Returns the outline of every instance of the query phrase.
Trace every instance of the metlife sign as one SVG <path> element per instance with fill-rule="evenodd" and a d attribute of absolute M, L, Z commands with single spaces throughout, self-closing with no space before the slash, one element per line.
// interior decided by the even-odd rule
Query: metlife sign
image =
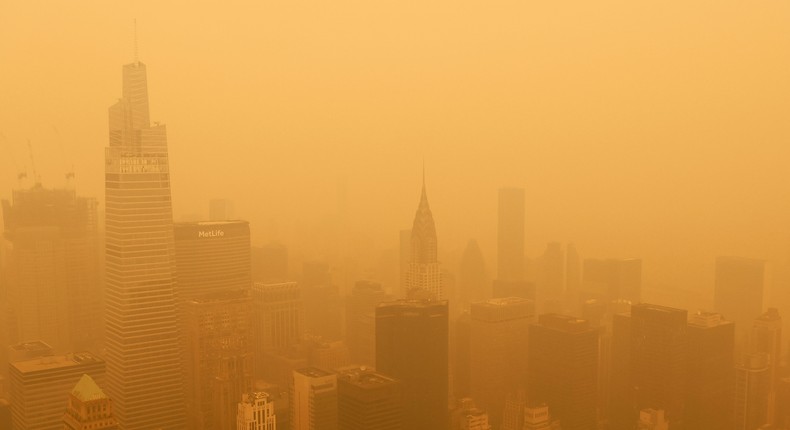
<path fill-rule="evenodd" d="M 224 237 L 226 233 L 222 230 L 217 229 L 215 230 L 200 230 L 197 232 L 198 238 L 203 238 Z"/>

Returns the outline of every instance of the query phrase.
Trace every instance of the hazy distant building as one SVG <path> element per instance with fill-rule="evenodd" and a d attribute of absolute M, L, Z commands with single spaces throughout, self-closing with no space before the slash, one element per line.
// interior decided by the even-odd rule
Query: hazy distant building
<path fill-rule="evenodd" d="M 404 413 L 403 406 L 403 396 L 400 383 L 396 380 L 365 367 L 353 367 L 339 370 L 337 378 L 338 384 L 338 412 L 339 428 L 343 430 L 406 430 L 403 426 Z"/>
<path fill-rule="evenodd" d="M 302 280 L 300 284 L 305 308 L 305 331 L 310 334 L 321 337 L 327 340 L 338 340 L 342 338 L 342 327 L 343 323 L 342 302 L 338 287 L 333 284 L 329 264 L 322 262 L 311 261 L 304 263 Z"/>
<path fill-rule="evenodd" d="M 471 396 L 481 408 L 487 411 L 492 425 L 496 428 L 500 427 L 507 394 L 525 388 L 527 384 L 527 370 L 528 342 L 530 325 L 536 322 L 534 301 L 528 299 L 513 297 L 493 299 L 471 305 L 470 370 Z"/>
<path fill-rule="evenodd" d="M 259 361 L 265 364 L 256 377 L 277 387 L 284 387 L 286 390 L 291 381 L 293 371 L 303 368 L 309 367 L 309 353 L 304 344 L 300 344 L 284 349 L 274 350 L 265 352 L 263 358 Z M 279 420 L 281 423 L 288 419 L 281 415 Z"/>
<path fill-rule="evenodd" d="M 729 429 L 733 427 L 732 403 L 734 388 L 734 324 L 723 319 L 721 314 L 698 312 L 689 317 L 687 330 L 688 340 L 688 370 L 686 380 L 686 400 L 684 426 L 689 429 L 709 428 L 714 429 Z"/>
<path fill-rule="evenodd" d="M 598 336 L 598 330 L 591 328 L 587 321 L 564 315 L 546 314 L 539 316 L 538 324 L 530 326 L 529 359 L 529 384 L 530 396 L 533 403 L 546 403 L 562 424 L 564 430 L 592 430 L 597 428 L 597 416 Z"/>
<path fill-rule="evenodd" d="M 251 393 L 242 395 L 241 400 L 237 405 L 236 422 L 236 430 L 277 430 L 277 423 L 274 405 L 274 402 L 268 394 L 264 392 L 253 392 Z"/>
<path fill-rule="evenodd" d="M 118 430 L 118 421 L 114 418 L 111 400 L 88 374 L 84 374 L 68 396 L 68 402 L 63 419 L 65 430 Z"/>
<path fill-rule="evenodd" d="M 401 298 L 406 296 L 409 265 L 411 261 L 411 229 L 399 231 L 399 269 L 400 277 L 399 288 L 396 295 Z"/>
<path fill-rule="evenodd" d="M 669 430 L 669 423 L 666 419 L 664 411 L 650 408 L 640 410 L 639 419 L 637 426 L 637 430 Z M 714 427 L 706 424 L 701 427 L 690 427 L 691 429 L 700 428 L 707 428 L 714 429 L 723 427 Z"/>
<path fill-rule="evenodd" d="M 183 303 L 186 347 L 185 359 L 186 393 L 189 428 L 197 430 L 218 430 L 231 429 L 236 421 L 238 399 L 252 388 L 253 373 L 252 340 L 250 325 L 251 301 L 248 290 L 239 289 L 234 291 L 223 291 L 203 295 Z"/>
<path fill-rule="evenodd" d="M 264 364 L 264 357 L 267 351 L 282 349 L 299 343 L 304 337 L 304 307 L 299 286 L 296 282 L 284 282 L 275 284 L 255 283 L 252 290 L 252 318 L 256 366 L 255 372 L 258 377 L 262 375 Z"/>
<path fill-rule="evenodd" d="M 777 416 L 776 425 L 780 428 L 790 428 L 790 408 L 785 406 L 781 408 L 781 405 L 790 405 L 790 377 L 784 377 L 780 379 L 777 391 L 776 406 Z"/>
<path fill-rule="evenodd" d="M 307 343 L 308 353 L 308 360 L 309 366 L 318 368 L 331 370 L 337 368 L 349 366 L 351 364 L 349 348 L 344 341 L 334 340 L 336 341 L 326 341 L 319 337 L 308 337 Z"/>
<path fill-rule="evenodd" d="M 310 367 L 294 371 L 292 375 L 292 382 L 290 386 L 290 421 L 292 430 L 338 430 L 338 396 L 337 375 L 317 368 Z"/>
<path fill-rule="evenodd" d="M 235 210 L 233 201 L 226 199 L 217 198 L 209 200 L 209 221 L 226 221 L 235 219 Z"/>
<path fill-rule="evenodd" d="M 583 269 L 581 285 L 581 300 L 596 299 L 607 303 L 616 300 L 626 300 L 636 303 L 641 302 L 641 293 L 642 263 L 641 259 L 585 259 L 583 263 Z"/>
<path fill-rule="evenodd" d="M 178 299 L 182 303 L 208 293 L 218 293 L 241 289 L 248 290 L 252 287 L 250 255 L 251 251 L 249 223 L 245 221 L 212 221 L 210 222 L 174 223 L 174 229 L 177 273 L 178 281 L 176 290 Z"/>
<path fill-rule="evenodd" d="M 508 393 L 505 399 L 505 403 L 502 416 L 502 420 L 500 428 L 502 430 L 522 430 L 524 427 L 524 415 L 527 404 L 526 390 L 522 389 Z"/>
<path fill-rule="evenodd" d="M 630 369 L 634 400 L 637 411 L 647 408 L 663 409 L 672 429 L 682 429 L 685 410 L 687 368 L 688 358 L 687 311 L 663 306 L 642 303 L 631 306 Z"/>
<path fill-rule="evenodd" d="M 491 288 L 487 276 L 485 263 L 482 252 L 477 242 L 473 239 L 468 242 L 463 254 L 459 267 L 455 300 L 458 302 L 460 310 L 466 310 L 471 303 L 483 301 L 491 298 Z"/>
<path fill-rule="evenodd" d="M 545 305 L 547 301 L 559 301 L 561 304 L 565 295 L 565 254 L 561 243 L 555 242 L 550 242 L 547 246 L 543 254 L 540 259 L 540 268 L 536 294 L 539 309 L 546 311 Z"/>
<path fill-rule="evenodd" d="M 735 401 L 735 430 L 751 430 L 760 428 L 768 422 L 767 412 L 771 386 L 771 380 L 770 357 L 767 353 L 747 354 L 743 361 L 736 368 Z"/>
<path fill-rule="evenodd" d="M 459 412 L 459 424 L 457 428 L 452 430 L 491 430 L 492 426 L 489 422 L 489 416 L 486 411 L 476 406 L 473 400 L 469 398 L 461 399 L 461 409 Z"/>
<path fill-rule="evenodd" d="M 97 383 L 103 384 L 105 380 L 105 362 L 92 354 L 87 352 L 45 357 L 12 363 L 10 367 L 10 399 L 14 429 L 35 430 L 51 430 L 64 428 L 63 419 L 68 399 L 68 395 L 84 374 L 90 375 Z"/>
<path fill-rule="evenodd" d="M 420 202 L 416 212 L 411 233 L 410 259 L 406 275 L 406 290 L 425 290 L 432 294 L 436 299 L 441 300 L 445 298 L 444 288 L 443 288 L 441 271 L 437 255 L 437 238 L 435 225 L 428 201 L 424 178 Z"/>
<path fill-rule="evenodd" d="M 351 293 L 346 299 L 346 337 L 351 356 L 352 362 L 371 366 L 375 366 L 375 309 L 378 304 L 387 301 L 388 297 L 380 283 L 371 281 L 357 281 Z"/>
<path fill-rule="evenodd" d="M 766 353 L 769 357 L 770 381 L 769 397 L 767 408 L 767 420 L 768 424 L 774 424 L 777 419 L 777 413 L 779 409 L 790 408 L 790 404 L 784 405 L 777 404 L 777 392 L 780 376 L 780 370 L 782 358 L 782 319 L 776 308 L 771 308 L 758 317 L 753 322 L 749 349 L 751 353 Z"/>
<path fill-rule="evenodd" d="M 504 281 L 519 281 L 524 280 L 525 236 L 525 196 L 523 188 L 500 188 L 498 192 L 498 228 L 497 243 L 498 247 L 497 262 L 497 279 Z"/>
<path fill-rule="evenodd" d="M 464 311 L 451 324 L 455 325 L 454 330 L 449 330 L 454 339 L 451 338 L 451 352 L 453 359 L 450 364 L 453 371 L 452 389 L 455 398 L 463 398 L 471 396 L 471 318 L 470 311 Z"/>
<path fill-rule="evenodd" d="M 184 393 L 181 366 L 182 347 L 180 342 L 174 293 L 175 281 L 173 223 L 166 129 L 164 125 L 150 126 L 146 70 L 144 63 L 136 61 L 123 67 L 123 97 L 109 109 L 109 145 L 105 153 L 105 213 L 106 331 L 105 336 L 108 384 L 107 390 L 114 403 L 115 414 L 123 430 L 134 430 L 144 428 L 183 429 L 185 425 Z"/>
<path fill-rule="evenodd" d="M 523 430 L 562 430 L 559 420 L 553 419 L 550 413 L 549 406 L 544 404 L 533 406 L 527 406 L 524 410 L 524 416 L 523 421 L 524 423 Z"/>
<path fill-rule="evenodd" d="M 493 281 L 493 298 L 518 297 L 527 298 L 532 300 L 536 300 L 536 286 L 534 282 L 525 280 L 500 280 L 498 279 Z"/>
<path fill-rule="evenodd" d="M 73 189 L 45 189 L 38 182 L 31 189 L 14 190 L 12 201 L 3 200 L 4 237 L 10 244 L 5 272 L 9 333 L 3 335 L 10 344 L 37 339 L 43 340 L 60 351 L 92 348 L 98 344 L 102 335 L 101 316 L 102 296 L 99 246 L 97 224 L 97 200 L 90 198 L 78 197 Z"/>
<path fill-rule="evenodd" d="M 10 403 L 5 398 L 0 398 L 0 428 L 7 429 L 12 429 L 12 419 Z"/>
<path fill-rule="evenodd" d="M 629 308 L 626 312 L 612 314 L 611 369 L 609 383 L 609 413 L 608 417 L 611 427 L 615 429 L 628 428 L 638 419 L 638 411 L 633 393 L 631 361 L 631 349 L 632 339 L 631 330 L 632 320 Z"/>
<path fill-rule="evenodd" d="M 376 310 L 376 354 L 377 370 L 402 382 L 404 400 L 405 428 L 412 430 L 446 430 L 448 426 L 449 397 L 448 364 L 448 301 L 414 300 L 401 300 L 380 304 Z"/>
<path fill-rule="evenodd" d="M 286 246 L 277 242 L 272 242 L 260 247 L 252 247 L 252 276 L 254 282 L 273 283 L 288 281 L 288 250 Z"/>
<path fill-rule="evenodd" d="M 747 339 L 753 320 L 762 314 L 766 279 L 766 263 L 762 260 L 737 257 L 717 257 L 715 266 L 714 310 L 735 323 L 736 331 L 736 347 L 738 351 L 744 351 L 747 345 Z"/>

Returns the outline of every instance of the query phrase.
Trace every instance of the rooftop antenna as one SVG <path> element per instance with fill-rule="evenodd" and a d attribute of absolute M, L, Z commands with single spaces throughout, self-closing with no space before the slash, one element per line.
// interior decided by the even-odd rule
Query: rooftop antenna
<path fill-rule="evenodd" d="M 134 53 L 133 51 L 134 58 L 134 62 L 135 64 L 139 63 L 138 50 L 138 40 L 137 25 L 137 21 L 135 17 L 133 20 L 133 27 L 134 49 Z"/>

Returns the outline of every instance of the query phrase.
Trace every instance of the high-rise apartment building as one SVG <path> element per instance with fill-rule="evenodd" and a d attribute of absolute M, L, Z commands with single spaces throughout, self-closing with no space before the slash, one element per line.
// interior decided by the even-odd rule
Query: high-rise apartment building
<path fill-rule="evenodd" d="M 240 289 L 204 294 L 183 303 L 184 331 L 186 350 L 184 363 L 187 412 L 190 430 L 217 430 L 232 429 L 236 420 L 238 399 L 251 390 L 253 381 L 252 338 L 250 326 L 251 300 L 247 289 Z"/>
<path fill-rule="evenodd" d="M 745 351 L 748 343 L 748 336 L 753 320 L 762 314 L 766 279 L 766 262 L 762 260 L 739 257 L 717 257 L 715 264 L 714 310 L 735 323 L 736 337 L 736 350 L 740 352 Z"/>
<path fill-rule="evenodd" d="M 525 248 L 525 194 L 523 188 L 500 188 L 498 194 L 498 230 L 497 279 L 504 281 L 520 281 L 524 279 Z"/>
<path fill-rule="evenodd" d="M 403 423 L 403 396 L 400 383 L 392 378 L 365 367 L 352 367 L 339 370 L 337 378 L 338 384 L 338 412 L 339 428 L 343 430 L 404 430 Z"/>
<path fill-rule="evenodd" d="M 507 394 L 526 388 L 527 381 L 528 342 L 530 325 L 536 322 L 534 301 L 528 299 L 513 297 L 493 299 L 471 304 L 470 359 L 470 370 L 471 396 L 481 408 L 487 411 L 492 425 L 496 428 L 500 427 Z"/>
<path fill-rule="evenodd" d="M 10 244 L 5 273 L 7 309 L 9 326 L 4 336 L 11 345 L 36 339 L 45 341 L 61 352 L 96 348 L 102 337 L 101 323 L 101 299 L 102 295 L 96 199 L 79 197 L 73 189 L 45 189 L 37 182 L 31 189 L 14 190 L 12 201 L 3 200 L 4 236 Z"/>
<path fill-rule="evenodd" d="M 735 399 L 735 430 L 759 429 L 766 425 L 768 421 L 767 415 L 771 384 L 770 356 L 766 353 L 746 354 L 743 360 L 736 368 Z"/>
<path fill-rule="evenodd" d="M 346 299 L 346 337 L 352 361 L 356 363 L 375 367 L 375 309 L 378 304 L 387 301 L 388 297 L 380 283 L 369 281 L 357 281 L 351 293 Z"/>
<path fill-rule="evenodd" d="M 105 380 L 105 362 L 92 354 L 86 352 L 63 355 L 43 357 L 30 360 L 10 363 L 10 398 L 13 424 L 15 429 L 34 430 L 42 430 L 63 429 L 63 419 L 69 394 L 85 373 L 101 385 Z"/>
<path fill-rule="evenodd" d="M 245 221 L 213 221 L 205 222 L 174 223 L 176 265 L 178 280 L 176 291 L 178 300 L 182 303 L 205 294 L 222 292 L 241 289 L 250 290 L 252 286 L 251 273 L 251 252 L 249 223 Z"/>
<path fill-rule="evenodd" d="M 421 198 L 415 216 L 411 233 L 410 258 L 406 275 L 406 290 L 424 290 L 433 295 L 435 299 L 440 300 L 445 299 L 441 271 L 437 253 L 437 237 L 434 219 L 429 206 L 424 178 L 423 179 Z"/>
<path fill-rule="evenodd" d="M 734 324 L 723 319 L 720 314 L 701 312 L 696 312 L 689 317 L 687 330 L 688 340 L 688 370 L 686 380 L 686 402 L 684 423 L 687 428 L 731 429 L 733 425 L 732 404 L 734 385 Z"/>
<path fill-rule="evenodd" d="M 647 408 L 663 409 L 670 424 L 670 429 L 682 429 L 686 403 L 686 386 L 688 355 L 688 330 L 687 311 L 663 306 L 641 303 L 631 306 L 630 370 L 633 399 L 637 411 Z"/>
<path fill-rule="evenodd" d="M 113 414 L 112 401 L 96 383 L 90 375 L 84 374 L 69 394 L 67 407 L 63 419 L 65 430 L 118 430 L 118 423 Z"/>
<path fill-rule="evenodd" d="M 304 337 L 304 307 L 299 286 L 296 282 L 284 282 L 272 284 L 255 283 L 252 290 L 252 320 L 256 362 L 255 373 L 257 377 L 262 377 L 264 368 L 263 359 L 267 352 L 284 349 L 299 343 Z"/>
<path fill-rule="evenodd" d="M 790 405 L 781 405 L 777 404 L 777 397 L 782 357 L 782 319 L 776 308 L 769 308 L 767 311 L 758 317 L 753 322 L 749 349 L 751 353 L 766 353 L 769 357 L 770 379 L 769 383 L 770 387 L 767 408 L 767 423 L 773 425 L 777 420 L 777 414 L 780 409 L 790 408 Z"/>
<path fill-rule="evenodd" d="M 456 293 L 453 298 L 458 304 L 457 308 L 459 312 L 466 311 L 471 303 L 483 301 L 492 297 L 491 285 L 488 279 L 486 271 L 486 267 L 482 252 L 476 240 L 470 240 L 465 249 L 459 267 L 459 274 L 457 284 Z"/>
<path fill-rule="evenodd" d="M 597 415 L 598 339 L 599 331 L 590 327 L 587 321 L 568 316 L 555 314 L 546 314 L 539 317 L 538 324 L 530 326 L 529 357 L 529 386 L 532 403 L 546 403 L 565 430 L 592 430 L 597 428 Z"/>
<path fill-rule="evenodd" d="M 394 302 L 382 303 L 376 309 L 376 356 L 377 370 L 402 382 L 404 401 L 405 428 L 412 430 L 446 430 L 448 426 L 449 398 L 448 363 L 448 301 L 420 300 L 400 300 Z"/>
<path fill-rule="evenodd" d="M 136 61 L 123 67 L 123 97 L 109 109 L 109 145 L 105 153 L 105 271 L 106 277 L 105 338 L 108 382 L 107 390 L 114 403 L 114 410 L 121 429 L 130 430 L 153 428 L 181 429 L 185 427 L 184 391 L 181 369 L 181 346 L 174 291 L 175 251 L 166 129 L 164 125 L 150 126 L 146 66 Z"/>
<path fill-rule="evenodd" d="M 292 430 L 338 430 L 338 392 L 337 375 L 314 367 L 309 367 L 293 371 L 292 376 L 292 381 L 290 385 L 290 421 Z"/>
<path fill-rule="evenodd" d="M 277 430 L 277 423 L 274 402 L 268 393 L 262 392 L 254 392 L 242 395 L 242 400 L 237 404 L 236 430 Z"/>

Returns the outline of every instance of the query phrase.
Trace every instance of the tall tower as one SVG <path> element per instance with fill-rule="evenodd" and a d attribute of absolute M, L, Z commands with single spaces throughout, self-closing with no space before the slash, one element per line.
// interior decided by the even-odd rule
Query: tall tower
<path fill-rule="evenodd" d="M 740 430 L 757 429 L 767 424 L 768 420 L 767 412 L 770 394 L 771 371 L 770 366 L 770 356 L 766 353 L 757 353 L 755 354 L 747 354 L 744 358 L 744 362 L 736 366 L 735 403 L 735 429 Z"/>
<path fill-rule="evenodd" d="M 441 273 L 437 255 L 437 238 L 434 220 L 429 206 L 426 189 L 424 173 L 420 202 L 415 216 L 411 233 L 411 254 L 406 279 L 406 287 L 407 293 L 411 290 L 425 290 L 432 294 L 437 300 L 441 300 L 445 297 L 443 289 Z"/>
<path fill-rule="evenodd" d="M 534 302 L 528 299 L 512 297 L 493 299 L 471 305 L 470 368 L 471 395 L 478 405 L 487 411 L 493 427 L 500 428 L 507 395 L 527 387 L 527 372 L 528 336 L 531 324 L 536 323 Z"/>
<path fill-rule="evenodd" d="M 400 382 L 366 367 L 350 367 L 341 369 L 338 374 L 338 412 L 339 428 L 345 430 L 403 430 L 403 403 Z"/>
<path fill-rule="evenodd" d="M 749 330 L 755 318 L 762 314 L 765 290 L 766 270 L 766 262 L 762 260 L 739 257 L 717 257 L 715 265 L 714 310 L 735 323 L 736 351 L 742 352 L 746 349 Z"/>
<path fill-rule="evenodd" d="M 266 392 L 255 392 L 242 395 L 242 401 L 237 404 L 237 413 L 236 430 L 276 430 L 276 419 L 273 399 Z"/>
<path fill-rule="evenodd" d="M 413 430 L 446 430 L 448 426 L 449 385 L 448 376 L 448 302 L 428 300 L 401 300 L 380 304 L 376 309 L 376 358 L 377 370 L 402 382 L 404 402 L 404 427 Z"/>
<path fill-rule="evenodd" d="M 497 279 L 504 281 L 519 281 L 524 279 L 524 270 L 525 202 L 524 188 L 500 188 L 498 198 L 498 256 Z"/>
<path fill-rule="evenodd" d="M 184 393 L 181 375 L 181 349 L 174 294 L 174 239 L 166 129 L 164 125 L 150 126 L 149 116 L 146 65 L 136 61 L 123 67 L 123 97 L 109 109 L 109 146 L 105 151 L 106 287 L 106 351 L 108 388 L 121 429 L 181 429 L 185 427 Z"/>
<path fill-rule="evenodd" d="M 293 371 L 290 387 L 290 421 L 292 430 L 338 430 L 338 394 L 337 375 L 314 367 L 309 367 Z"/>
<path fill-rule="evenodd" d="M 767 424 L 773 424 L 776 422 L 777 414 L 783 407 L 777 403 L 777 396 L 779 380 L 780 380 L 782 327 L 782 320 L 777 308 L 769 308 L 767 311 L 754 320 L 749 348 L 751 353 L 766 353 L 769 357 L 769 370 L 770 376 L 769 387 L 769 397 L 767 407 Z"/>
<path fill-rule="evenodd" d="M 588 321 L 557 314 L 540 315 L 538 323 L 530 327 L 529 358 L 529 387 L 533 403 L 546 403 L 560 421 L 563 429 L 574 430 L 592 430 L 597 428 L 596 409 L 597 405 L 598 351 L 599 332 L 590 326 Z"/>

